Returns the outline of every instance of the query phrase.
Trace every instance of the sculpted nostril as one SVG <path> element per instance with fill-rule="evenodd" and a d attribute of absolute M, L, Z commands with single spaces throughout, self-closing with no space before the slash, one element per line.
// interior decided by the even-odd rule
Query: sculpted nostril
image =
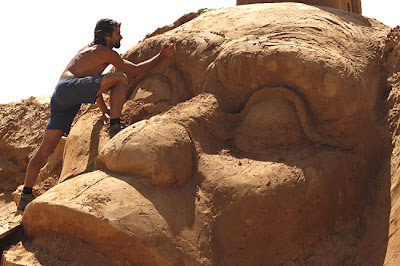
<path fill-rule="evenodd" d="M 144 177 L 150 180 L 153 185 L 163 186 L 182 185 L 192 173 L 192 144 L 188 133 L 184 127 L 178 124 L 172 123 L 154 123 L 143 127 L 130 127 L 125 130 L 124 134 L 121 134 L 112 139 L 102 150 L 99 157 L 98 162 L 105 165 L 108 170 L 118 173 Z"/>

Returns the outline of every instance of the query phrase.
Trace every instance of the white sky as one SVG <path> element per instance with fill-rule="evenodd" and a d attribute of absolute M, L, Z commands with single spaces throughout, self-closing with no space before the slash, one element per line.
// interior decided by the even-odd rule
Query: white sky
<path fill-rule="evenodd" d="M 184 14 L 196 11 L 201 8 L 214 8 L 236 6 L 236 0 L 169 0 L 149 0 L 145 1 L 123 0 L 79 0 L 56 1 L 52 0 L 1 0 L 0 7 L 0 23 L 1 27 L 0 50 L 0 92 L 0 104 L 28 98 L 32 96 L 38 97 L 51 94 L 63 70 L 79 49 L 92 41 L 95 23 L 101 18 L 111 18 L 122 23 L 121 31 L 123 38 L 121 46 L 117 51 L 122 54 L 144 37 L 159 27 L 171 24 Z M 362 0 L 363 15 L 371 18 L 375 18 L 387 25 L 393 27 L 400 24 L 400 0 Z"/>

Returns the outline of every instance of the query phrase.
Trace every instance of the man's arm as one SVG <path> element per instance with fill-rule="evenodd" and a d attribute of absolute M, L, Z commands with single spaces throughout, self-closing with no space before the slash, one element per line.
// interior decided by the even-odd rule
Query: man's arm
<path fill-rule="evenodd" d="M 175 50 L 174 46 L 168 45 L 163 45 L 160 52 L 155 56 L 145 61 L 138 64 L 135 64 L 127 60 L 121 58 L 118 53 L 112 50 L 106 54 L 106 60 L 113 65 L 120 71 L 131 74 L 137 76 L 141 75 L 147 72 L 158 64 L 162 60 L 160 59 L 171 57 L 175 54 Z"/>

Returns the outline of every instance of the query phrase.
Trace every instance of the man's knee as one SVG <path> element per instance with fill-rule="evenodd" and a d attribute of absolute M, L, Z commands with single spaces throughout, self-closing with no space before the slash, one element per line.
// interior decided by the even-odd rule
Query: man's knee
<path fill-rule="evenodd" d="M 117 73 L 112 73 L 106 74 L 103 78 L 99 92 L 100 93 L 102 93 L 116 86 L 121 85 L 118 87 L 124 86 L 128 86 L 128 79 L 126 74 L 121 72 L 115 72 Z"/>
<path fill-rule="evenodd" d="M 117 74 L 118 82 L 123 84 L 127 86 L 128 84 L 128 79 L 126 74 L 125 73 L 118 72 L 114 74 Z"/>
<path fill-rule="evenodd" d="M 126 90 L 128 86 L 128 79 L 126 74 L 125 73 L 121 73 L 123 74 L 121 78 L 121 82 L 123 85 Z"/>

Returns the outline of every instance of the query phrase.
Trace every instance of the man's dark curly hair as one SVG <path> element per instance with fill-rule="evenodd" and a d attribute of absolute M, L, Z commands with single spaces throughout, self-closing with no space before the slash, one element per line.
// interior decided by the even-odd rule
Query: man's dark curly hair
<path fill-rule="evenodd" d="M 113 31 L 114 31 L 114 27 L 120 27 L 122 23 L 119 23 L 111 19 L 100 19 L 96 24 L 96 26 L 94 32 L 94 39 L 92 43 L 90 45 L 92 46 L 97 44 L 106 45 L 105 37 L 107 34 L 112 35 Z"/>

